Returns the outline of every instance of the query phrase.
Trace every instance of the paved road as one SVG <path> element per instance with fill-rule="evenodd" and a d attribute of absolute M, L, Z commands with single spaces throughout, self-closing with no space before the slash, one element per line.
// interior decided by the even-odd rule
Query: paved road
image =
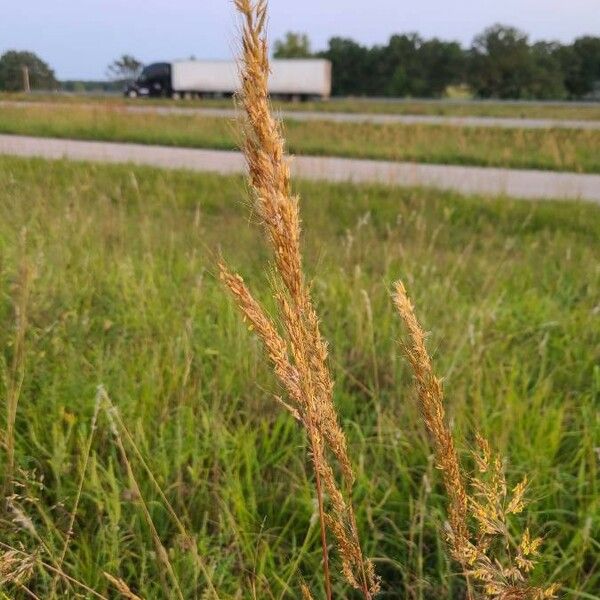
<path fill-rule="evenodd" d="M 440 125 L 460 127 L 509 128 L 534 129 L 548 129 L 552 128 L 571 129 L 600 130 L 600 121 L 580 120 L 480 117 L 461 117 L 426 115 L 403 115 L 331 112 L 323 111 L 279 111 L 279 115 L 285 120 L 306 121 L 326 121 L 355 123 Z M 210 117 L 233 118 L 240 113 L 232 108 L 201 108 L 170 106 L 143 105 L 144 100 L 140 100 L 140 105 L 110 105 L 110 110 L 144 114 L 183 115 L 197 115 Z M 30 107 L 34 106 L 55 107 L 69 107 L 73 103 L 0 101 L 0 107 Z M 81 103 L 76 106 L 92 109 L 105 108 L 106 105 L 90 103 Z"/>
<path fill-rule="evenodd" d="M 580 174 L 559 172 L 421 164 L 338 158 L 297 156 L 292 160 L 292 171 L 295 176 L 306 179 L 368 183 L 408 186 L 423 186 L 456 191 L 467 194 L 505 195 L 511 197 L 529 199 L 577 199 L 600 203 L 600 175 Z M 38 156 L 53 159 L 66 159 L 143 164 L 166 168 L 183 168 L 197 171 L 230 174 L 244 173 L 246 169 L 243 157 L 240 152 L 87 141 L 82 141 L 7 135 L 0 135 L 0 153 L 24 156 Z"/>

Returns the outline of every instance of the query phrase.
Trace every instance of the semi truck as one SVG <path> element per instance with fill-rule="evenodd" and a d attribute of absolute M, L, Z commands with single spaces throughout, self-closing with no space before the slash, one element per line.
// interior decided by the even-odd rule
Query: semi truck
<path fill-rule="evenodd" d="M 127 97 L 216 97 L 231 96 L 240 89 L 239 65 L 232 61 L 185 60 L 186 61 L 158 62 L 145 66 L 136 80 L 127 85 L 124 92 Z M 269 91 L 271 96 L 289 100 L 322 99 L 328 98 L 331 93 L 331 63 L 324 59 L 275 59 L 270 62 Z"/>

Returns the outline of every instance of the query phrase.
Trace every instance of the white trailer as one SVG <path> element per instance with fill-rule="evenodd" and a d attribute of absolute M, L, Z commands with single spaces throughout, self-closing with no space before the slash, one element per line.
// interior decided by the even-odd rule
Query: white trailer
<path fill-rule="evenodd" d="M 184 95 L 231 95 L 239 91 L 240 85 L 239 67 L 234 61 L 211 61 L 187 60 L 168 63 L 154 63 L 144 68 L 138 80 L 128 87 L 126 94 L 130 96 L 153 96 L 158 95 L 178 97 Z M 272 96 L 290 99 L 327 98 L 331 95 L 331 62 L 323 59 L 276 59 L 271 62 L 271 71 L 269 79 L 269 91 Z"/>

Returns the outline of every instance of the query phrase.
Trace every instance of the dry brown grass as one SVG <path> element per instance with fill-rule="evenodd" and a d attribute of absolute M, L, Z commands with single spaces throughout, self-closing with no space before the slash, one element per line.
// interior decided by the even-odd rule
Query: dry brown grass
<path fill-rule="evenodd" d="M 219 266 L 222 279 L 233 295 L 240 309 L 264 344 L 276 374 L 287 394 L 289 401 L 279 400 L 304 427 L 308 437 L 314 470 L 321 531 L 324 577 L 327 599 L 332 597 L 328 556 L 327 529 L 333 534 L 337 542 L 343 573 L 348 583 L 369 599 L 378 591 L 379 585 L 372 563 L 363 557 L 351 500 L 354 475 L 348 454 L 345 434 L 340 426 L 332 395 L 333 383 L 328 367 L 327 345 L 321 336 L 318 317 L 311 300 L 309 286 L 303 276 L 300 243 L 300 223 L 298 199 L 291 191 L 289 168 L 280 123 L 273 117 L 267 94 L 269 67 L 268 53 L 264 30 L 266 15 L 266 3 L 262 1 L 255 5 L 249 0 L 236 0 L 236 6 L 244 20 L 243 32 L 242 85 L 240 100 L 246 115 L 243 146 L 249 169 L 254 208 L 262 221 L 273 251 L 276 275 L 272 290 L 279 307 L 279 328 L 254 299 L 240 276 L 233 274 L 222 261 Z"/>
<path fill-rule="evenodd" d="M 35 554 L 19 549 L 0 541 L 0 590 L 3 584 L 11 583 L 16 584 L 28 597 L 39 598 L 26 587 L 24 582 L 33 574 L 35 566 L 57 575 L 72 587 L 78 587 L 87 593 L 87 597 L 93 597 L 102 600 L 109 600 L 107 598 L 81 581 L 69 575 L 62 570 L 42 560 L 39 556 L 42 551 L 48 553 L 48 549 L 42 544 Z M 71 589 L 71 594 L 63 597 L 76 597 L 76 593 Z"/>
<path fill-rule="evenodd" d="M 103 572 L 105 577 L 114 587 L 120 595 L 123 598 L 127 600 L 142 600 L 142 598 L 134 593 L 123 579 L 113 576 L 107 572 Z"/>
<path fill-rule="evenodd" d="M 10 583 L 20 586 L 26 583 L 30 578 L 33 572 L 35 565 L 35 557 L 31 555 L 27 555 L 18 551 L 10 549 L 0 553 L 0 586 Z"/>
<path fill-rule="evenodd" d="M 509 518 L 522 512 L 525 506 L 524 495 L 527 483 L 525 479 L 508 492 L 503 463 L 500 457 L 492 455 L 488 441 L 476 434 L 479 451 L 473 454 L 479 474 L 467 477 L 460 463 L 451 431 L 446 422 L 441 381 L 435 376 L 431 359 L 425 345 L 425 333 L 421 326 L 402 282 L 396 282 L 393 300 L 409 334 L 410 342 L 403 346 L 412 368 L 416 382 L 420 409 L 433 446 L 438 468 L 441 472 L 448 500 L 448 512 L 449 520 L 447 537 L 452 557 L 460 563 L 467 579 L 468 596 L 473 596 L 470 581 L 474 581 L 478 594 L 497 600 L 539 600 L 556 597 L 557 584 L 540 587 L 529 584 L 529 574 L 535 566 L 535 558 L 542 542 L 541 538 L 532 539 L 527 528 L 517 542 L 509 530 Z M 470 480 L 470 492 L 468 494 L 464 481 Z"/>
<path fill-rule="evenodd" d="M 405 346 L 405 351 L 411 365 L 417 385 L 421 412 L 435 449 L 438 467 L 441 471 L 449 501 L 448 509 L 450 526 L 455 539 L 459 544 L 468 537 L 467 519 L 468 505 L 467 495 L 457 453 L 452 435 L 446 423 L 441 381 L 434 374 L 431 361 L 425 345 L 425 334 L 417 319 L 412 305 L 401 282 L 397 282 L 394 297 L 395 304 L 409 332 L 412 344 Z"/>
<path fill-rule="evenodd" d="M 314 600 L 314 599 L 308 587 L 305 583 L 301 583 L 301 591 L 303 600 Z"/>

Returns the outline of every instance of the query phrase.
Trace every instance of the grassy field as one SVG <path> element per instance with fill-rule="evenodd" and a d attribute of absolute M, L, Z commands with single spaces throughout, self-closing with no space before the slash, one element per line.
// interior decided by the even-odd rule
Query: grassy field
<path fill-rule="evenodd" d="M 391 101 L 354 98 L 333 98 L 327 101 L 309 102 L 274 102 L 277 108 L 293 111 L 311 111 L 413 115 L 466 116 L 555 119 L 600 120 L 600 104 L 596 103 L 583 104 L 579 103 L 509 102 L 445 100 L 410 100 Z M 112 105 L 134 104 L 149 104 L 165 106 L 223 107 L 231 107 L 233 102 L 229 99 L 180 100 L 160 99 L 126 99 L 121 96 L 108 96 L 53 94 L 28 94 L 0 93 L 0 100 L 15 100 L 49 102 L 90 103 L 104 103 Z"/>
<path fill-rule="evenodd" d="M 434 163 L 542 169 L 596 173 L 600 172 L 600 131 L 591 130 L 541 129 L 534 130 L 457 127 L 447 126 L 317 122 L 289 121 L 285 125 L 290 150 L 297 154 L 326 155 Z M 127 113 L 114 107 L 71 107 L 34 106 L 28 107 L 0 107 L 0 132 L 44 136 L 209 148 L 230 149 L 239 147 L 239 136 L 231 119 L 191 115 L 167 115 Z"/>
<path fill-rule="evenodd" d="M 185 598 L 201 598 L 208 575 L 220 598 L 297 599 L 301 576 L 319 593 L 319 543 L 310 471 L 302 432 L 291 417 L 283 415 L 271 396 L 277 389 L 257 339 L 245 327 L 214 273 L 219 252 L 246 275 L 266 303 L 265 252 L 258 228 L 243 205 L 246 184 L 240 179 L 138 168 L 0 158 L 0 295 L 1 395 L 7 397 L 23 375 L 16 420 L 16 495 L 0 521 L 2 542 L 34 554 L 51 566 L 59 564 L 80 482 L 82 487 L 73 530 L 63 561 L 64 571 L 79 583 L 57 583 L 55 597 L 94 597 L 80 583 L 112 598 L 102 571 L 124 578 L 143 599 L 165 598 L 160 559 L 147 518 L 151 519 Z M 355 502 L 366 554 L 374 557 L 385 586 L 381 598 L 435 599 L 460 597 L 461 583 L 443 548 L 444 495 L 415 403 L 411 375 L 397 344 L 402 329 L 390 303 L 390 283 L 402 276 L 428 329 L 438 371 L 444 376 L 449 414 L 463 453 L 468 453 L 477 427 L 506 458 L 510 484 L 530 475 L 528 525 L 546 538 L 536 580 L 561 579 L 569 598 L 600 599 L 600 499 L 598 460 L 600 382 L 598 332 L 600 285 L 600 210 L 591 205 L 460 198 L 447 192 L 301 183 L 307 269 L 314 278 L 314 294 L 331 347 L 337 401 L 348 436 L 358 478 Z M 111 426 L 105 402 L 92 429 L 97 385 L 103 384 L 126 426 Z M 36 569 L 29 587 L 39 598 L 52 599 L 53 581 L 47 569 Z M 337 577 L 337 598 L 354 598 Z M 185 536 L 177 527 L 164 499 L 182 521 Z M 7 585 L 6 598 L 26 597 Z"/>

